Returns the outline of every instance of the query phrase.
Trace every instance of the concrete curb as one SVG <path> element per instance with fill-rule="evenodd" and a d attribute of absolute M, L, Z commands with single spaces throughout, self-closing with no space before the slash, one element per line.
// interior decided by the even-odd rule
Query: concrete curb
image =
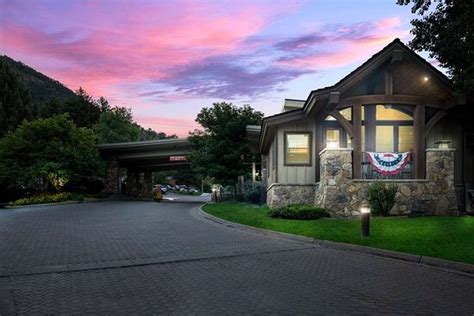
<path fill-rule="evenodd" d="M 29 208 L 33 207 L 34 208 L 39 207 L 54 206 L 69 205 L 78 204 L 95 203 L 113 201 L 118 201 L 121 199 L 107 198 L 101 198 L 99 199 L 86 201 L 88 200 L 80 201 L 69 201 L 53 203 L 36 204 L 22 205 L 17 206 L 9 205 L 4 206 L 4 209 L 10 209 L 12 210 L 25 208 Z"/>
<path fill-rule="evenodd" d="M 340 250 L 351 251 L 382 257 L 408 262 L 419 264 L 429 267 L 445 270 L 452 272 L 461 273 L 470 277 L 474 278 L 474 265 L 446 260 L 427 256 L 416 255 L 394 251 L 375 248 L 364 246 L 317 239 L 264 229 L 245 225 L 225 220 L 226 219 L 219 218 L 206 212 L 201 208 L 205 205 L 201 205 L 198 211 L 199 215 L 215 222 L 231 227 L 236 227 L 241 229 L 248 230 L 265 235 L 288 239 L 294 241 L 316 244 L 323 247 Z"/>

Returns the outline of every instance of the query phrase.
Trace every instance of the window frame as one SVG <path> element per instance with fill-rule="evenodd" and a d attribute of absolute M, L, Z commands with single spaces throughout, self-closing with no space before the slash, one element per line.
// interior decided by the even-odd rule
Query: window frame
<path fill-rule="evenodd" d="M 313 136 L 311 131 L 295 131 L 287 132 L 285 131 L 283 135 L 284 139 L 284 146 L 283 150 L 284 162 L 284 166 L 294 166 L 298 167 L 303 166 L 303 167 L 308 166 L 312 166 L 313 154 L 313 146 L 312 142 Z M 287 140 L 287 135 L 308 135 L 309 154 L 308 152 L 308 154 L 309 158 L 307 163 L 289 163 L 287 160 L 288 138 Z"/>

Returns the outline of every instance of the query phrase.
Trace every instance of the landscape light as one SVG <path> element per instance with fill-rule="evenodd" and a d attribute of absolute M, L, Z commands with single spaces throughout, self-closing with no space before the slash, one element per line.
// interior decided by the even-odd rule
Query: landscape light
<path fill-rule="evenodd" d="M 366 204 L 362 204 L 360 208 L 361 218 L 361 235 L 363 238 L 368 237 L 369 237 L 370 233 L 370 207 Z"/>

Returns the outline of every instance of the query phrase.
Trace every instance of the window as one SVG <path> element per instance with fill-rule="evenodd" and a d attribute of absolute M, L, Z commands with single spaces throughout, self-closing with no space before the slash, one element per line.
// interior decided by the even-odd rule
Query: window
<path fill-rule="evenodd" d="M 399 126 L 399 141 L 398 139 L 399 145 L 399 152 L 406 152 L 413 151 L 414 135 L 414 133 L 413 126 Z"/>
<path fill-rule="evenodd" d="M 338 129 L 327 129 L 326 132 L 326 147 L 329 148 L 339 148 L 340 146 L 340 130 Z"/>
<path fill-rule="evenodd" d="M 351 121 L 352 119 L 352 109 L 353 108 L 349 107 L 341 110 L 339 110 L 339 112 L 346 120 Z M 327 121 L 334 121 L 336 120 L 333 116 L 329 115 L 324 119 Z"/>
<path fill-rule="evenodd" d="M 405 113 L 398 110 L 392 108 L 392 106 L 388 105 L 377 105 L 376 108 L 376 120 L 379 121 L 412 121 L 413 119 L 412 117 Z"/>
<path fill-rule="evenodd" d="M 392 126 L 376 126 L 376 152 L 393 152 L 394 150 L 394 127 Z"/>
<path fill-rule="evenodd" d="M 285 165 L 311 165 L 311 133 L 285 133 Z"/>

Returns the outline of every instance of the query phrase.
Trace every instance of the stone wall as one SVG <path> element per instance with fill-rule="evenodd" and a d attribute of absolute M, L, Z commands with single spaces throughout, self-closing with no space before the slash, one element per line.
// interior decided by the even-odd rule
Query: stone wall
<path fill-rule="evenodd" d="M 399 189 L 396 196 L 396 204 L 390 212 L 394 215 L 403 215 L 415 213 L 425 215 L 454 215 L 458 214 L 454 182 L 454 149 L 426 149 L 426 179 L 400 179 L 386 180 L 352 179 L 352 149 L 337 148 L 339 149 L 325 149 L 320 154 L 320 183 L 308 185 L 273 183 L 267 190 L 267 205 L 274 208 L 293 203 L 314 204 L 325 208 L 335 217 L 351 217 L 358 216 L 361 204 L 366 203 L 367 191 L 369 185 L 375 181 L 379 181 L 397 184 Z"/>
<path fill-rule="evenodd" d="M 285 205 L 297 203 L 302 204 L 312 204 L 314 199 L 317 188 L 317 184 L 300 185 L 302 184 L 285 184 L 273 183 L 267 190 L 267 196 L 266 200 L 269 207 L 273 208 L 277 208 Z"/>
<path fill-rule="evenodd" d="M 457 214 L 457 206 L 454 183 L 454 149 L 426 149 L 426 179 L 400 180 L 377 180 L 390 183 L 396 183 L 399 188 L 395 205 L 391 212 L 393 214 L 404 214 L 417 213 L 427 215 L 452 215 Z M 327 149 L 320 152 L 321 164 L 321 179 L 319 187 L 316 193 L 314 203 L 329 210 L 334 217 L 350 217 L 358 215 L 361 203 L 366 203 L 367 189 L 370 184 L 376 180 L 364 180 L 352 179 L 352 151 L 348 149 Z"/>

